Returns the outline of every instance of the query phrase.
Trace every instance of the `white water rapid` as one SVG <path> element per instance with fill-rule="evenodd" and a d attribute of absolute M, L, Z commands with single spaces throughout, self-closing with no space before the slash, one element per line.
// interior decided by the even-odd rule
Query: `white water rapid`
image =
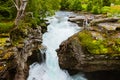
<path fill-rule="evenodd" d="M 63 41 L 67 39 L 74 34 L 80 30 L 80 28 L 75 24 L 71 23 L 67 21 L 68 17 L 71 13 L 72 12 L 57 12 L 56 15 L 48 19 L 50 23 L 47 28 L 47 32 L 43 34 L 43 43 L 41 43 L 47 47 L 46 54 L 46 58 L 45 62 L 41 63 L 42 64 L 35 63 L 30 66 L 29 76 L 27 80 L 87 80 L 84 78 L 79 74 L 72 77 L 66 72 L 68 71 L 62 70 L 61 70 L 59 66 L 57 54 L 55 50 L 59 48 L 59 46 L 61 43 Z"/>

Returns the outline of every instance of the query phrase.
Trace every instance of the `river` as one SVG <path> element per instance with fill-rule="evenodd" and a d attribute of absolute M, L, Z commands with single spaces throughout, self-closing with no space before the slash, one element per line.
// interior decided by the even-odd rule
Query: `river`
<path fill-rule="evenodd" d="M 69 22 L 68 21 L 68 17 L 72 15 L 76 15 L 71 12 L 66 12 L 58 11 L 60 12 L 56 12 L 55 16 L 47 18 L 49 23 L 50 23 L 47 27 L 47 32 L 43 34 L 43 41 L 42 45 L 46 46 L 47 48 L 46 53 L 45 51 L 46 56 L 46 60 L 41 63 L 42 64 L 38 63 L 34 63 L 30 66 L 29 75 L 28 79 L 26 80 L 88 80 L 86 79 L 85 79 L 83 74 L 79 74 L 72 76 L 70 76 L 68 72 L 65 70 L 60 69 L 59 65 L 58 58 L 57 54 L 56 49 L 58 49 L 60 44 L 61 44 L 61 42 L 67 39 L 71 36 L 79 31 L 80 31 L 80 27 L 77 26 L 79 25 Z"/>

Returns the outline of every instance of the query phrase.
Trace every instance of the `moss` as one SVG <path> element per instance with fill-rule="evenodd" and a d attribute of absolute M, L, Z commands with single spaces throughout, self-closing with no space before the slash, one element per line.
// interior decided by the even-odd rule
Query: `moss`
<path fill-rule="evenodd" d="M 0 71 L 4 70 L 6 68 L 4 66 L 0 66 Z"/>
<path fill-rule="evenodd" d="M 120 52 L 120 38 L 116 38 L 118 39 L 114 39 L 114 45 L 112 45 L 112 49 L 117 53 L 119 54 Z"/>
<path fill-rule="evenodd" d="M 26 34 L 20 29 L 16 29 L 10 33 L 10 37 L 13 45 L 15 46 L 19 44 L 19 42 L 23 41 L 25 38 Z"/>
<path fill-rule="evenodd" d="M 94 39 L 89 31 L 83 31 L 79 33 L 78 36 L 78 37 L 80 41 L 80 43 L 89 53 L 94 54 L 100 54 L 115 55 L 120 55 L 120 38 L 114 39 L 109 38 L 109 39 L 102 40 L 98 39 Z"/>
<path fill-rule="evenodd" d="M 4 46 L 6 42 L 6 40 L 9 38 L 0 38 L 0 46 Z"/>
<path fill-rule="evenodd" d="M 11 52 L 9 52 L 5 54 L 2 59 L 8 59 L 14 54 Z"/>
<path fill-rule="evenodd" d="M 0 51 L 0 55 L 1 55 L 3 51 L 1 49 Z"/>
<path fill-rule="evenodd" d="M 7 33 L 14 27 L 14 23 L 12 22 L 0 22 L 0 33 Z"/>

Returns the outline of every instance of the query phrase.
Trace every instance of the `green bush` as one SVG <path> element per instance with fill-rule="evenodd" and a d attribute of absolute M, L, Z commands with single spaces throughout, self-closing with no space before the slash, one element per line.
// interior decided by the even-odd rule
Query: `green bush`
<path fill-rule="evenodd" d="M 89 11 L 93 10 L 92 9 L 92 1 L 90 1 L 87 6 L 86 10 Z"/>
<path fill-rule="evenodd" d="M 102 7 L 101 11 L 103 12 L 101 13 L 105 13 L 109 12 L 110 8 L 109 6 L 104 6 L 105 7 Z"/>
<path fill-rule="evenodd" d="M 92 11 L 93 14 L 99 14 L 101 12 L 98 6 L 93 6 Z"/>
<path fill-rule="evenodd" d="M 82 8 L 81 1 L 79 0 L 74 0 L 73 5 L 72 3 L 70 9 L 73 10 L 78 10 L 76 11 L 82 10 Z"/>
<path fill-rule="evenodd" d="M 111 6 L 109 11 L 108 16 L 116 16 L 120 17 L 120 5 L 113 5 L 115 6 Z"/>
<path fill-rule="evenodd" d="M 13 0 L 4 0 L 0 1 L 0 21 L 3 20 L 13 20 L 11 19 L 15 18 L 16 12 L 16 10 L 14 6 L 12 5 L 14 5 L 12 1 Z"/>
<path fill-rule="evenodd" d="M 102 6 L 110 6 L 112 0 L 102 0 Z"/>
<path fill-rule="evenodd" d="M 0 20 L 7 20 L 12 19 L 12 14 L 10 9 L 4 7 L 0 7 Z"/>
<path fill-rule="evenodd" d="M 87 5 L 88 4 L 82 4 L 82 9 L 86 11 Z"/>
<path fill-rule="evenodd" d="M 65 9 L 69 10 L 78 11 L 82 10 L 81 0 L 62 0 L 61 3 L 61 9 Z"/>

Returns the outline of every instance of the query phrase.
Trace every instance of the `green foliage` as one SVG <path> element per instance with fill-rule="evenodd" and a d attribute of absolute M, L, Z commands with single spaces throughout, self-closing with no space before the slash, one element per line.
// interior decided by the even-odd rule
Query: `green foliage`
<path fill-rule="evenodd" d="M 114 39 L 114 45 L 112 45 L 113 50 L 117 52 L 118 53 L 120 53 L 120 38 L 116 38 L 118 39 Z"/>
<path fill-rule="evenodd" d="M 102 6 L 110 6 L 112 0 L 102 0 Z"/>
<path fill-rule="evenodd" d="M 0 3 L 0 21 L 3 20 L 10 20 L 14 18 L 16 14 L 15 15 L 15 11 L 16 13 L 15 8 L 12 1 L 10 0 L 1 0 Z"/>
<path fill-rule="evenodd" d="M 79 0 L 73 0 L 73 2 L 69 5 L 69 9 L 74 10 L 78 10 L 76 11 L 82 10 L 81 1 Z"/>
<path fill-rule="evenodd" d="M 64 9 L 77 11 L 82 10 L 81 0 L 62 0 L 61 3 L 61 9 Z"/>
<path fill-rule="evenodd" d="M 99 14 L 100 12 L 100 8 L 97 6 L 93 6 L 92 11 L 93 14 Z"/>
<path fill-rule="evenodd" d="M 68 10 L 69 8 L 69 4 L 70 4 L 68 0 L 61 0 L 61 4 L 60 2 L 61 8 L 63 10 Z"/>
<path fill-rule="evenodd" d="M 106 6 L 102 7 L 102 11 L 101 9 L 102 13 L 106 13 L 109 12 L 110 8 L 109 6 Z"/>
<path fill-rule="evenodd" d="M 54 12 L 55 11 L 59 9 L 60 7 L 60 0 L 30 0 L 27 7 L 27 12 L 33 12 L 33 17 L 36 18 L 36 19 L 38 22 L 47 16 L 49 16 L 53 14 Z"/>
<path fill-rule="evenodd" d="M 107 13 L 109 9 L 109 7 L 111 4 L 111 3 L 115 4 L 114 3 L 116 4 L 117 1 L 119 4 L 120 1 L 116 0 L 112 1 L 114 0 L 90 0 L 86 2 L 84 2 L 84 0 L 81 2 L 87 4 L 87 5 L 86 9 L 83 10 L 89 11 L 95 14 L 103 13 Z"/>
<path fill-rule="evenodd" d="M 112 3 L 116 5 L 120 5 L 120 0 L 111 0 L 111 4 Z"/>
<path fill-rule="evenodd" d="M 82 4 L 82 9 L 86 11 L 87 9 L 87 4 Z"/>
<path fill-rule="evenodd" d="M 92 9 L 92 1 L 90 1 L 87 6 L 87 11 L 91 11 Z"/>
<path fill-rule="evenodd" d="M 14 23 L 12 22 L 4 22 L 0 23 L 0 33 L 6 33 L 10 31 L 10 29 L 12 29 L 14 25 Z"/>
<path fill-rule="evenodd" d="M 119 16 L 120 18 L 120 5 L 113 5 L 115 6 L 111 6 L 109 11 L 108 16 Z"/>

